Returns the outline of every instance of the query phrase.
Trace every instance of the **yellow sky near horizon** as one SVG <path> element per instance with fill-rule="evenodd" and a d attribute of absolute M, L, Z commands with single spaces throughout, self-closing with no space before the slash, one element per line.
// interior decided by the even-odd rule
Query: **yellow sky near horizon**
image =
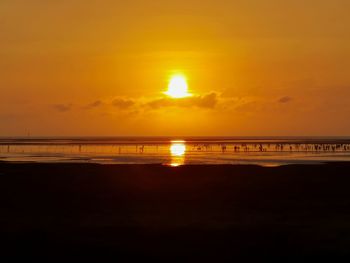
<path fill-rule="evenodd" d="M 350 123 L 347 119 L 350 113 L 350 2 L 345 0 L 294 1 L 260 0 L 231 1 L 187 0 L 169 1 L 165 0 L 97 1 L 88 0 L 56 1 L 46 1 L 2 0 L 0 4 L 0 136 L 26 135 L 29 130 L 32 135 L 179 135 L 200 135 L 350 135 Z M 193 97 L 176 100 L 166 97 L 163 92 L 167 89 L 170 76 L 176 73 L 185 74 Z"/>

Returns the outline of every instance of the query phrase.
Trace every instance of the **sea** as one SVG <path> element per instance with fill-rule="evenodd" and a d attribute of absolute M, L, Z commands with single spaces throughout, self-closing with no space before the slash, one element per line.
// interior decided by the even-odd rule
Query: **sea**
<path fill-rule="evenodd" d="M 344 162 L 350 161 L 350 137 L 0 137 L 0 162 L 75 163 L 122 164 L 161 164 L 176 167 L 184 165 L 219 164 L 233 165 L 242 164 L 248 164 L 266 166 L 276 166 L 292 164 L 314 164 L 339 161 Z"/>

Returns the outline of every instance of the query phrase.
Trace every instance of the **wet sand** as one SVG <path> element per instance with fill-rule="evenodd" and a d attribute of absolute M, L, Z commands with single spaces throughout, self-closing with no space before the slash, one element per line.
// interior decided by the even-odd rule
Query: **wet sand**
<path fill-rule="evenodd" d="M 1 245 L 0 262 L 18 261 L 55 262 L 69 261 L 98 262 L 142 260 L 150 259 L 158 261 L 209 261 L 214 262 L 231 261 L 241 262 L 264 260 L 288 262 L 314 261 L 319 260 L 336 261 L 350 259 L 350 163 L 337 163 L 318 165 L 292 165 L 279 167 L 237 166 L 226 165 L 169 167 L 157 165 L 109 165 L 87 164 L 20 164 L 0 162 L 0 229 Z"/>

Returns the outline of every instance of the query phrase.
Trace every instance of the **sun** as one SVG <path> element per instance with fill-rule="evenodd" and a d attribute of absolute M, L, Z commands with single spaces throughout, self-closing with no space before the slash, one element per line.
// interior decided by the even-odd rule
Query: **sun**
<path fill-rule="evenodd" d="M 175 75 L 171 77 L 169 82 L 168 89 L 168 90 L 164 93 L 170 97 L 175 98 L 183 98 L 191 96 L 191 95 L 188 91 L 188 89 L 187 80 L 185 76 L 181 75 Z"/>

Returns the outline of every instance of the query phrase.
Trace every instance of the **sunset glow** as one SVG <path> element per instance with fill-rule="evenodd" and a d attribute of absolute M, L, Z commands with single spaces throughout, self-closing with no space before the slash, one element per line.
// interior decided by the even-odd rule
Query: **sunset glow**
<path fill-rule="evenodd" d="M 198 1 L 192 0 L 166 1 L 96 1 L 86 0 L 64 1 L 42 1 L 2 0 L 0 6 L 0 33 L 0 136 L 174 136 L 178 138 L 189 136 L 347 136 L 350 132 L 350 62 L 350 17 L 348 13 L 350 1 L 343 0 L 325 1 L 287 1 L 263 0 L 235 1 Z"/>
<path fill-rule="evenodd" d="M 274 261 L 302 262 L 311 259 L 338 262 L 349 257 L 350 231 L 346 220 L 349 216 L 350 190 L 350 0 L 221 0 L 217 1 L 183 0 L 101 0 L 46 1 L 42 0 L 0 0 L 0 198 L 3 202 L 0 228 L 2 247 L 0 262 L 62 261 L 73 257 L 78 262 L 128 261 L 133 262 L 193 259 L 197 262 Z"/>

